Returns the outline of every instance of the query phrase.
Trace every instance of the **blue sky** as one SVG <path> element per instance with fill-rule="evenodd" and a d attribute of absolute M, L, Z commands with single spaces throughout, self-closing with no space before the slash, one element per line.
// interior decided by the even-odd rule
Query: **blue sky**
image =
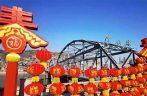
<path fill-rule="evenodd" d="M 147 37 L 147 0 L 0 0 L 0 6 L 4 6 L 12 8 L 12 6 L 16 6 L 21 7 L 26 11 L 34 13 L 33 14 L 33 22 L 37 24 L 38 24 L 39 28 L 38 31 L 32 31 L 34 32 L 38 35 L 42 37 L 49 42 L 47 49 L 54 52 L 60 52 L 66 44 L 67 44 L 73 40 L 83 39 L 88 40 L 92 40 L 102 42 L 104 41 L 106 36 L 110 34 L 111 38 L 110 42 L 115 44 L 117 40 L 120 40 L 122 45 L 125 45 L 126 40 L 130 40 L 131 44 L 131 48 L 132 47 L 136 49 L 137 48 L 139 52 L 142 48 L 140 48 L 141 40 L 142 39 Z"/>

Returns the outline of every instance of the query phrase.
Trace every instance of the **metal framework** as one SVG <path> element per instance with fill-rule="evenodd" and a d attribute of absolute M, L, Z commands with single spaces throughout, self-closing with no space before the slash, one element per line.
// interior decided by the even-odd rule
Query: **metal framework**
<path fill-rule="evenodd" d="M 97 69 L 99 69 L 103 67 L 110 69 L 115 67 L 119 69 L 120 68 L 124 66 L 136 65 L 134 61 L 136 57 L 135 58 L 135 54 L 137 57 L 137 52 L 132 48 L 129 46 L 122 46 L 104 42 L 100 42 L 85 40 L 73 40 L 73 41 L 67 44 L 60 53 L 56 63 L 58 63 L 63 66 L 67 71 L 71 66 L 76 65 L 82 69 L 84 73 L 84 70 L 92 66 L 93 67 Z M 48 64 L 51 66 L 54 64 Z M 49 63 L 53 63 L 53 60 L 52 62 Z M 124 56 L 124 58 L 121 57 Z M 121 60 L 122 59 L 124 60 Z M 84 77 L 84 74 L 83 75 Z"/>

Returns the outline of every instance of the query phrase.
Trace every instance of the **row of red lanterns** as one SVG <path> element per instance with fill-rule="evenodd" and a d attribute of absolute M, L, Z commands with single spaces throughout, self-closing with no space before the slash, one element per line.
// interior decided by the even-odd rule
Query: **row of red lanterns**
<path fill-rule="evenodd" d="M 131 69 L 131 67 L 127 69 L 125 68 L 121 68 L 121 71 L 116 71 L 116 69 L 115 68 L 110 70 L 103 68 L 97 71 L 97 70 L 93 68 L 88 68 L 90 69 L 85 70 L 85 74 L 88 78 L 89 76 L 89 84 L 88 86 L 94 86 L 94 77 L 96 77 L 98 75 L 102 78 L 101 81 L 98 86 L 102 89 L 104 90 L 104 95 L 110 87 L 111 84 L 116 85 L 117 82 L 115 84 L 114 82 L 112 83 L 110 84 L 107 79 L 108 76 L 111 75 L 115 78 L 112 79 L 118 81 L 117 80 L 116 77 L 120 75 L 120 72 L 123 76 L 124 75 L 124 80 L 121 81 L 121 85 L 126 86 L 125 81 L 129 81 L 127 80 L 125 80 L 126 78 L 125 74 L 126 75 L 130 74 L 129 70 L 134 70 L 132 72 L 133 74 L 135 68 Z M 35 78 L 36 79 L 32 80 L 33 83 L 29 85 L 25 88 L 26 90 L 25 92 L 29 94 L 40 94 L 41 90 L 40 92 L 41 88 L 43 90 L 44 87 L 37 87 L 35 86 L 40 86 L 38 82 L 40 80 L 39 75 L 40 74 L 45 71 L 46 65 L 46 61 L 51 58 L 51 53 L 45 49 L 42 49 L 36 53 L 36 57 L 41 61 L 41 64 L 33 64 L 27 67 L 27 72 Z M 80 84 L 78 84 L 78 79 L 77 79 L 82 73 L 81 69 L 76 66 L 74 66 L 68 70 L 68 74 L 72 77 L 72 82 L 73 84 L 68 87 L 69 92 L 71 92 L 73 94 L 79 94 L 82 90 L 82 88 Z M 58 87 L 54 87 L 56 86 L 61 86 L 62 84 L 62 92 L 59 92 L 60 94 L 64 92 L 65 90 L 66 89 L 64 84 L 60 83 L 60 81 L 59 77 L 64 75 L 65 74 L 65 70 L 62 66 L 58 65 L 57 65 L 50 68 L 50 72 L 54 77 L 53 83 L 56 84 L 53 87 L 53 89 Z M 136 62 L 140 64 L 145 62 L 143 58 L 138 58 L 137 57 Z M 139 72 L 143 72 L 144 69 L 146 69 L 146 67 L 137 66 L 136 69 L 138 69 Z M 73 91 L 74 86 L 79 89 L 77 92 Z M 89 87 L 86 87 L 86 89 L 84 87 L 85 91 L 87 89 L 87 92 Z M 27 91 L 28 89 L 31 90 L 33 89 L 33 91 Z M 139 76 L 140 79 L 137 79 L 141 81 L 141 79 Z M 114 87 L 113 90 L 116 90 Z M 52 90 L 52 89 L 50 90 L 51 92 Z M 38 90 L 39 90 L 39 91 L 35 91 Z M 93 93 L 88 93 L 91 94 Z M 126 83 L 128 84 L 130 83 Z M 129 86 L 131 85 L 127 85 Z M 50 88 L 52 88 L 51 86 Z M 29 86 L 31 87 L 28 87 Z"/>
<path fill-rule="evenodd" d="M 89 83 L 87 88 L 87 86 L 84 88 L 87 93 L 90 94 L 94 94 L 89 92 L 88 91 L 89 86 L 93 86 L 94 78 L 95 77 L 98 75 L 101 77 L 101 80 L 98 85 L 100 88 L 104 90 L 103 96 L 104 95 L 108 93 L 108 89 L 111 87 L 114 91 L 119 90 L 123 87 L 121 86 L 126 87 L 126 90 L 125 89 L 124 87 L 124 91 L 128 91 L 127 87 L 131 86 L 135 87 L 139 85 L 140 84 L 136 81 L 141 81 L 141 78 L 139 77 L 138 76 L 136 80 L 131 80 L 131 83 L 128 79 L 127 75 L 132 74 L 130 73 L 135 74 L 137 73 L 137 69 L 139 70 L 138 72 L 142 72 L 144 71 L 140 70 L 140 66 L 135 66 L 137 67 L 121 68 L 121 70 L 117 70 L 119 69 L 114 68 L 110 70 L 109 70 L 105 68 L 103 68 L 97 71 L 97 70 L 93 68 L 88 68 L 90 69 L 85 70 L 85 74 L 88 78 L 89 76 Z M 81 69 L 76 66 L 71 67 L 68 71 L 68 73 L 72 78 L 72 83 L 74 84 L 69 85 L 68 90 L 71 94 L 75 95 L 79 94 L 82 90 L 81 84 L 80 86 L 78 83 L 77 84 L 78 80 L 77 78 L 82 74 L 82 73 Z M 55 77 L 59 77 L 64 75 L 65 71 L 65 70 L 62 66 L 58 65 L 51 67 L 49 72 Z M 109 80 L 108 82 L 107 77 L 110 75 L 114 76 L 113 77 L 113 82 L 109 83 Z M 119 76 L 119 75 L 123 75 L 122 81 L 121 79 L 119 84 L 117 81 L 118 81 L 118 78 L 115 78 Z M 141 62 L 139 62 L 140 58 L 138 58 L 137 57 L 136 62 L 140 64 L 140 63 L 145 63 L 143 62 L 142 62 L 142 58 L 141 57 Z M 79 93 L 78 91 L 74 91 L 72 90 L 76 89 L 78 88 L 80 89 Z M 51 89 L 50 88 L 51 93 L 55 94 L 59 94 L 60 93 L 55 93 L 55 90 L 53 93 Z M 119 86 L 117 87 L 112 87 L 114 86 Z M 61 95 L 62 92 L 60 92 Z M 135 69 L 136 71 L 133 70 Z M 56 88 L 55 85 L 54 87 Z M 96 87 L 95 88 L 96 90 Z"/>
<path fill-rule="evenodd" d="M 33 96 L 37 96 L 37 95 L 41 94 L 42 91 L 43 93 L 44 87 L 40 82 L 40 78 L 39 75 L 43 73 L 45 70 L 47 66 L 47 60 L 51 59 L 52 55 L 51 52 L 45 49 L 42 49 L 36 52 L 36 58 L 40 60 L 42 62 L 38 63 L 32 64 L 28 66 L 27 65 L 26 72 L 31 75 L 32 75 L 32 83 L 26 86 L 24 90 L 26 94 Z"/>

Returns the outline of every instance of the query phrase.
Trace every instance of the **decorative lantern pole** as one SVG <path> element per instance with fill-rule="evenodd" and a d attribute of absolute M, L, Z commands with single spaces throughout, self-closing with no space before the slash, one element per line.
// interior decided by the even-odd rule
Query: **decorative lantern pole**
<path fill-rule="evenodd" d="M 146 81 L 146 80 L 142 75 L 142 73 L 144 70 L 143 64 L 147 61 L 142 57 L 140 57 L 135 59 L 136 63 L 138 63 L 138 66 L 136 66 L 138 70 L 137 76 L 136 79 L 140 84 L 138 88 L 139 92 L 140 90 L 141 95 L 139 96 L 145 96 L 143 95 L 147 93 L 147 89 L 145 87 L 144 89 L 144 84 Z"/>
<path fill-rule="evenodd" d="M 125 67 L 121 68 L 122 80 L 120 80 L 121 85 L 122 83 L 123 89 L 125 92 L 129 91 L 129 87 L 131 84 L 129 79 L 128 81 L 128 76 L 130 73 L 128 68 Z"/>
<path fill-rule="evenodd" d="M 109 94 L 112 94 L 110 96 L 112 95 L 113 96 L 113 94 L 116 95 L 117 95 L 121 94 L 117 91 L 122 89 L 122 85 L 118 82 L 118 76 L 121 75 L 121 71 L 120 70 L 116 68 L 112 68 L 111 70 L 110 68 L 110 74 L 112 77 L 112 82 L 110 82 L 111 88 L 113 91 Z"/>
<path fill-rule="evenodd" d="M 53 84 L 50 86 L 49 91 L 56 96 L 60 96 L 60 94 L 61 94 L 66 90 L 66 86 L 60 82 L 60 77 L 64 75 L 65 73 L 65 69 L 61 66 L 58 64 L 56 65 L 51 67 L 49 71 L 52 76 L 54 77 L 53 80 Z"/>
<path fill-rule="evenodd" d="M 144 67 L 144 75 L 143 76 L 146 80 L 145 84 L 144 85 L 145 88 L 147 88 L 147 64 L 145 64 Z"/>
<path fill-rule="evenodd" d="M 103 88 L 102 93 L 102 95 L 105 96 L 109 96 L 109 92 L 108 89 L 110 88 L 110 84 L 107 77 L 108 77 L 110 73 L 108 69 L 104 68 L 100 68 L 102 69 L 98 70 L 98 74 L 101 78 L 101 80 L 98 84 L 98 85 L 102 90 Z"/>
<path fill-rule="evenodd" d="M 130 73 L 130 82 L 132 87 L 130 91 L 130 93 L 134 96 L 140 96 L 140 92 L 138 91 L 137 87 L 139 87 L 139 83 L 136 79 L 136 76 L 135 75 L 138 71 L 139 70 L 135 67 L 132 66 L 128 68 Z"/>
<path fill-rule="evenodd" d="M 91 67 L 89 68 L 86 70 L 85 69 L 85 74 L 88 78 L 89 76 L 89 83 L 88 84 L 84 86 L 84 90 L 88 93 L 88 96 L 94 96 L 94 92 L 95 94 L 98 90 L 97 86 L 94 84 L 95 79 L 94 81 L 94 79 L 97 75 L 97 70 Z"/>
<path fill-rule="evenodd" d="M 78 75 L 79 77 L 82 73 L 82 71 L 79 67 L 75 66 L 72 66 L 68 71 L 69 76 L 73 77 L 72 78 L 72 85 L 71 83 L 68 87 L 68 91 L 74 96 L 78 96 L 78 94 L 82 92 L 83 88 L 79 83 L 78 85 Z"/>
<path fill-rule="evenodd" d="M 0 26 L 0 40 L 2 41 L 2 45 L 5 51 L 9 53 L 8 54 L 6 57 L 7 62 L 8 61 L 6 73 L 5 84 L 4 96 L 16 96 L 17 84 L 18 68 L 18 64 L 17 64 L 20 59 L 20 57 L 18 54 L 23 52 L 25 50 L 27 42 L 32 48 L 38 48 L 41 46 L 45 47 L 46 46 L 48 45 L 48 42 L 38 36 L 29 30 L 27 29 L 32 29 L 37 30 L 38 28 L 37 24 L 32 23 L 32 17 L 33 17 L 31 12 L 27 12 L 23 11 L 23 9 L 19 7 L 13 6 L 13 8 L 10 8 L 2 6 L 1 8 L 2 12 L 1 11 L 0 25 L 4 25 L 5 26 Z M 11 79 L 11 83 L 10 81 Z M 5 25 L 6 24 L 8 25 Z"/>

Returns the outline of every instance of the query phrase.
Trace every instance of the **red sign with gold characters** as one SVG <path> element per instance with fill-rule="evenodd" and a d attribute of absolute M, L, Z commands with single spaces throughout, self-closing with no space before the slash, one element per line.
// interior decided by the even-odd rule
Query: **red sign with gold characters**
<path fill-rule="evenodd" d="M 26 40 L 23 38 L 19 36 L 14 34 L 15 35 L 10 35 L 6 37 L 5 36 L 2 40 L 2 42 L 3 40 L 2 45 L 6 52 L 13 52 L 18 53 L 22 53 L 26 46 Z"/>

